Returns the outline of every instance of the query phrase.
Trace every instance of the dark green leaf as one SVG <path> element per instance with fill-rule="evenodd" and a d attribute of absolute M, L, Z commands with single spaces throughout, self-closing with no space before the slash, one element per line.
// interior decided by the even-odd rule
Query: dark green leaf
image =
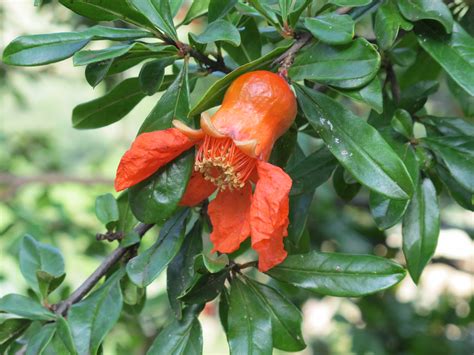
<path fill-rule="evenodd" d="M 232 45 L 226 43 L 222 43 L 223 48 L 236 63 L 240 65 L 243 65 L 247 63 L 260 58 L 262 45 L 259 30 L 255 20 L 249 17 L 241 24 L 239 24 L 239 28 L 241 40 L 240 46 L 236 48 Z"/>
<path fill-rule="evenodd" d="M 156 93 L 160 88 L 162 84 L 164 77 L 165 68 L 170 65 L 174 62 L 175 58 L 165 58 L 161 59 L 158 59 L 148 62 L 142 66 L 139 75 L 139 81 L 143 92 L 144 92 L 148 95 L 152 95 Z"/>
<path fill-rule="evenodd" d="M 204 32 L 199 35 L 191 35 L 196 42 L 205 44 L 212 43 L 217 41 L 221 41 L 229 43 L 236 47 L 240 45 L 241 41 L 240 34 L 236 27 L 229 22 L 224 20 L 216 20 L 208 25 Z"/>
<path fill-rule="evenodd" d="M 422 142 L 428 146 L 443 162 L 454 178 L 466 189 L 471 192 L 474 192 L 474 137 L 464 136 L 452 136 L 448 137 L 437 137 L 423 138 Z"/>
<path fill-rule="evenodd" d="M 259 0 L 248 0 L 249 4 L 251 4 L 253 8 L 265 18 L 271 25 L 277 29 L 280 29 L 281 27 L 279 24 L 278 19 L 275 13 L 272 8 L 263 2 Z"/>
<path fill-rule="evenodd" d="M 112 59 L 94 63 L 90 65 L 87 65 L 85 72 L 85 76 L 88 83 L 94 88 L 104 79 L 109 71 L 114 60 Z"/>
<path fill-rule="evenodd" d="M 19 337 L 30 325 L 32 321 L 25 319 L 9 318 L 11 319 L 6 319 L 1 321 L 0 326 L 0 344 L 4 345 L 5 344 Z"/>
<path fill-rule="evenodd" d="M 126 192 L 121 193 L 117 199 L 117 201 L 119 212 L 119 219 L 116 230 L 120 232 L 130 232 L 134 228 L 138 221 L 133 215 L 130 206 L 128 196 L 128 191 L 124 191 Z"/>
<path fill-rule="evenodd" d="M 106 126 L 118 121 L 128 114 L 146 95 L 141 90 L 138 78 L 130 78 L 123 81 L 102 97 L 93 100 L 76 106 L 73 110 L 72 117 L 73 127 L 79 129 L 92 129 Z"/>
<path fill-rule="evenodd" d="M 185 238 L 183 244 L 179 252 L 167 267 L 167 293 L 170 304 L 178 319 L 181 319 L 182 315 L 182 302 L 177 299 L 185 290 L 190 284 L 195 274 L 194 267 L 194 262 L 196 257 L 202 250 L 202 240 L 201 242 L 202 225 L 200 221 L 197 221 L 190 233 Z"/>
<path fill-rule="evenodd" d="M 50 321 L 55 319 L 55 314 L 45 308 L 40 304 L 34 300 L 25 296 L 20 295 L 16 294 L 8 294 L 0 299 L 0 313 L 4 312 L 14 314 L 23 318 L 34 320 L 41 320 Z"/>
<path fill-rule="evenodd" d="M 340 165 L 335 171 L 333 177 L 333 184 L 336 192 L 343 200 L 347 202 L 351 200 L 356 196 L 360 189 L 361 185 L 357 183 L 347 183 L 344 178 L 344 170 Z"/>
<path fill-rule="evenodd" d="M 236 0 L 210 0 L 208 8 L 208 22 L 210 23 L 215 21 L 223 17 L 235 6 L 238 1 Z"/>
<path fill-rule="evenodd" d="M 382 49 L 386 50 L 392 47 L 398 35 L 399 29 L 400 27 L 407 31 L 412 30 L 413 25 L 405 20 L 401 15 L 394 1 L 387 1 L 379 7 L 375 16 L 374 25 L 374 31 L 378 43 Z"/>
<path fill-rule="evenodd" d="M 420 183 L 409 205 L 404 217 L 402 226 L 403 244 L 403 249 L 405 257 L 407 261 L 408 270 L 413 280 L 417 283 L 424 268 L 428 263 L 435 251 L 437 244 L 440 227 L 440 220 L 438 202 L 435 187 L 429 178 L 424 178 Z"/>
<path fill-rule="evenodd" d="M 208 302 L 212 300 L 218 296 L 221 292 L 224 287 L 225 280 L 229 274 L 230 269 L 226 269 L 214 274 L 205 274 L 195 279 L 194 283 L 180 295 L 179 300 L 186 303 L 191 304 L 203 304 Z"/>
<path fill-rule="evenodd" d="M 355 100 L 366 104 L 377 112 L 382 114 L 383 110 L 383 101 L 382 88 L 381 84 L 380 79 L 376 76 L 370 83 L 363 87 L 359 89 L 348 90 L 336 89 L 334 90 L 341 94 Z"/>
<path fill-rule="evenodd" d="M 313 199 L 314 190 L 300 194 L 291 196 L 290 197 L 289 222 L 288 231 L 288 237 L 284 240 L 287 242 L 291 242 L 293 247 L 297 249 L 300 245 L 301 239 L 303 235 L 310 210 L 311 203 Z M 328 177 L 329 179 L 330 172 Z"/>
<path fill-rule="evenodd" d="M 188 69 L 187 62 L 185 64 L 173 83 L 162 96 L 145 120 L 140 128 L 139 133 L 147 132 L 169 128 L 173 119 L 178 119 L 186 122 L 189 109 L 189 92 Z"/>
<path fill-rule="evenodd" d="M 474 117 L 474 96 L 469 94 L 460 87 L 454 80 L 449 77 L 447 81 L 449 89 L 453 96 L 459 103 L 463 112 L 466 117 Z"/>
<path fill-rule="evenodd" d="M 433 20 L 442 24 L 447 32 L 451 33 L 453 25 L 453 18 L 449 9 L 445 3 L 441 0 L 400 0 L 396 2 L 403 16 L 411 21 L 428 20 Z"/>
<path fill-rule="evenodd" d="M 41 355 L 45 349 L 51 341 L 56 331 L 56 324 L 45 324 L 42 328 L 29 339 L 26 350 L 26 355 Z"/>
<path fill-rule="evenodd" d="M 296 7 L 299 3 L 295 2 L 295 9 L 289 15 L 289 21 L 288 21 L 291 28 L 295 28 L 294 27 L 297 23 L 300 17 L 303 12 L 312 2 L 312 0 L 305 0 L 300 2 L 298 7 Z"/>
<path fill-rule="evenodd" d="M 427 100 L 429 96 L 437 91 L 439 87 L 439 82 L 434 80 L 432 81 L 419 81 L 415 84 L 408 87 L 403 88 L 401 94 L 399 103 L 399 107 L 404 109 L 411 113 L 415 113 L 423 107 Z"/>
<path fill-rule="evenodd" d="M 455 23 L 453 27 L 453 32 L 451 36 L 437 32 L 427 26 L 417 26 L 416 32 L 418 36 L 418 40 L 423 49 L 427 52 L 444 68 L 448 75 L 468 93 L 474 97 L 474 39 L 466 32 L 462 28 L 459 24 Z"/>
<path fill-rule="evenodd" d="M 329 3 L 334 4 L 340 6 L 352 6 L 350 7 L 363 6 L 368 5 L 373 0 L 329 0 Z"/>
<path fill-rule="evenodd" d="M 445 117 L 429 116 L 421 117 L 421 121 L 424 125 L 428 125 L 438 131 L 443 135 L 454 136 L 462 135 L 469 136 L 474 136 L 474 122 L 458 117 Z"/>
<path fill-rule="evenodd" d="M 169 0 L 126 0 L 131 5 L 147 18 L 157 29 L 161 30 L 175 41 L 179 39 L 178 38 L 173 22 Z"/>
<path fill-rule="evenodd" d="M 58 316 L 56 323 L 56 335 L 60 338 L 63 343 L 65 347 L 69 352 L 71 354 L 77 354 L 73 338 L 72 337 L 71 330 L 68 323 L 62 316 Z"/>
<path fill-rule="evenodd" d="M 265 308 L 267 313 L 271 315 L 272 331 L 273 347 L 287 351 L 300 351 L 306 347 L 301 331 L 302 315 L 299 309 L 281 293 L 276 289 L 248 278 L 246 278 L 247 284 L 257 296 Z"/>
<path fill-rule="evenodd" d="M 354 35 L 354 28 L 355 24 L 352 18 L 348 15 L 340 15 L 336 13 L 330 13 L 318 16 L 314 18 L 305 18 L 304 24 L 307 29 L 317 38 L 323 42 L 330 44 L 345 44 L 351 42 Z"/>
<path fill-rule="evenodd" d="M 40 284 L 42 280 L 37 278 L 37 272 L 40 271 L 46 273 L 51 276 L 52 279 L 64 278 L 65 267 L 63 258 L 59 250 L 49 245 L 38 242 L 31 236 L 27 235 L 23 239 L 20 249 L 19 257 L 20 259 L 20 267 L 22 274 L 32 289 L 36 292 L 41 294 L 41 289 Z M 44 298 L 46 296 L 43 292 Z"/>
<path fill-rule="evenodd" d="M 36 275 L 38 282 L 40 294 L 41 294 L 43 299 L 46 299 L 48 295 L 56 289 L 64 281 L 66 274 L 64 273 L 59 276 L 54 276 L 45 271 L 37 270 Z"/>
<path fill-rule="evenodd" d="M 98 62 L 102 62 L 103 63 L 110 59 L 122 56 L 131 50 L 135 46 L 135 42 L 131 44 L 121 44 L 103 49 L 97 50 L 86 50 L 80 51 L 75 53 L 73 57 L 73 62 L 75 66 L 80 66 Z"/>
<path fill-rule="evenodd" d="M 242 66 L 236 69 L 214 83 L 191 110 L 188 117 L 192 117 L 199 114 L 204 111 L 220 104 L 224 96 L 226 90 L 235 79 L 245 73 L 256 70 L 264 69 L 269 67 L 274 59 L 283 53 L 289 46 L 290 45 L 279 47 L 258 59 Z"/>
<path fill-rule="evenodd" d="M 328 148 L 345 168 L 362 184 L 373 190 L 395 199 L 409 199 L 413 192 L 413 182 L 403 162 L 380 135 L 377 130 L 332 99 L 316 91 L 297 85 L 296 89 L 299 103 L 309 122 L 325 142 Z"/>
<path fill-rule="evenodd" d="M 284 168 L 295 149 L 297 142 L 297 129 L 295 124 L 291 128 L 276 141 L 272 150 L 269 162 L 274 165 Z"/>
<path fill-rule="evenodd" d="M 196 1 L 192 1 L 191 5 L 185 17 L 181 23 L 182 25 L 186 25 L 196 18 L 197 18 L 203 15 L 207 12 L 210 1 L 211 0 L 194 0 Z"/>
<path fill-rule="evenodd" d="M 369 255 L 359 255 L 313 252 L 306 254 L 288 256 L 283 263 L 269 270 L 267 274 L 276 279 L 320 294 L 347 297 L 356 297 L 384 290 L 398 283 L 405 275 L 405 270 L 399 265 L 391 260 Z"/>
<path fill-rule="evenodd" d="M 394 130 L 406 138 L 410 140 L 413 136 L 413 120 L 410 114 L 406 111 L 402 109 L 395 110 L 395 112 L 391 122 L 391 125 Z"/>
<path fill-rule="evenodd" d="M 361 38 L 358 38 L 349 44 L 341 46 L 332 46 L 322 43 L 317 43 L 303 50 L 297 55 L 294 63 L 288 72 L 290 77 L 294 80 L 314 80 L 321 83 L 331 85 L 340 88 L 353 88 L 360 87 L 370 82 L 376 75 L 380 67 L 380 55 L 372 44 Z"/>
<path fill-rule="evenodd" d="M 231 355 L 235 355 L 246 354 L 250 355 L 259 354 L 272 354 L 272 327 L 270 315 L 262 303 L 249 286 L 244 283 L 240 278 L 237 277 L 232 280 L 229 301 L 227 337 Z"/>
<path fill-rule="evenodd" d="M 173 354 L 174 355 L 201 355 L 202 353 L 203 344 L 202 329 L 196 314 L 195 307 L 184 309 L 183 317 L 181 320 L 175 319 L 162 330 L 155 339 L 150 349 L 148 350 L 147 355 Z"/>
<path fill-rule="evenodd" d="M 68 321 L 73 337 L 78 354 L 96 354 L 103 340 L 118 320 L 122 309 L 123 299 L 120 284 L 120 280 L 125 274 L 124 269 L 119 269 L 103 283 L 104 284 L 80 302 L 73 305 L 68 312 Z"/>
<path fill-rule="evenodd" d="M 229 300 L 229 292 L 225 286 L 221 293 L 219 303 L 219 318 L 225 332 L 226 334 L 228 331 L 228 324 Z"/>
<path fill-rule="evenodd" d="M 188 181 L 192 171 L 194 159 L 194 151 L 190 150 L 162 168 L 149 178 L 129 189 L 129 199 L 131 208 L 133 213 L 137 219 L 144 223 L 156 223 L 161 224 L 169 218 L 176 210 L 186 189 Z"/>
<path fill-rule="evenodd" d="M 450 194 L 457 203 L 464 208 L 468 210 L 474 211 L 473 194 L 466 189 L 461 186 L 451 175 L 448 170 L 443 167 L 443 166 L 438 164 L 436 167 L 437 176 L 439 177 L 448 190 Z"/>
<path fill-rule="evenodd" d="M 108 194 L 101 195 L 96 198 L 95 205 L 95 211 L 96 215 L 100 222 L 106 225 L 110 224 L 112 222 L 117 222 L 119 219 L 119 209 L 118 204 L 116 200 L 111 193 L 106 193 Z"/>
<path fill-rule="evenodd" d="M 143 287 L 147 286 L 156 279 L 177 254 L 180 249 L 184 239 L 185 233 L 185 222 L 189 213 L 189 209 L 183 209 L 165 223 L 160 232 L 158 240 L 148 249 L 129 261 L 126 268 L 129 278 L 138 286 Z"/>

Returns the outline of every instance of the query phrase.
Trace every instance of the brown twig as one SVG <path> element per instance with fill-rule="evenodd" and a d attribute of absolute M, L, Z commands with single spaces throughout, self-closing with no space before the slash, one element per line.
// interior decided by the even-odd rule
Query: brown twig
<path fill-rule="evenodd" d="M 286 51 L 276 59 L 274 60 L 273 65 L 279 65 L 279 73 L 285 77 L 287 77 L 287 72 L 291 65 L 293 64 L 296 53 L 308 43 L 312 38 L 311 34 L 307 32 L 304 32 L 297 35 L 296 42 Z"/>
<path fill-rule="evenodd" d="M 56 314 L 66 315 L 70 307 L 84 298 L 94 287 L 107 272 L 130 250 L 135 247 L 133 246 L 124 248 L 120 246 L 114 250 L 84 282 L 65 300 L 56 305 L 52 306 L 52 308 Z M 146 224 L 141 223 L 133 230 L 141 237 L 154 226 L 151 224 Z"/>

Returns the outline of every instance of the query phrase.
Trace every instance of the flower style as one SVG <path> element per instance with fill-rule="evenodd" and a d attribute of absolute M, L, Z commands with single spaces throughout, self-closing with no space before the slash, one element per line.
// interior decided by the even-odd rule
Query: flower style
<path fill-rule="evenodd" d="M 287 236 L 289 204 L 289 194 L 292 183 L 291 179 L 282 169 L 267 162 L 275 142 L 293 123 L 297 110 L 296 99 L 287 82 L 279 75 L 266 71 L 255 71 L 240 76 L 229 87 L 220 108 L 212 117 L 205 113 L 201 114 L 200 129 L 192 129 L 178 120 L 173 121 L 174 128 L 140 134 L 120 161 L 115 182 L 115 190 L 120 191 L 136 184 L 150 176 L 160 168 L 193 146 L 197 147 L 194 170 L 180 204 L 184 206 L 195 206 L 218 190 L 217 197 L 210 202 L 208 210 L 213 229 L 210 237 L 216 252 L 230 253 L 238 249 L 241 243 L 251 235 L 252 248 L 259 254 L 259 270 L 266 271 L 284 260 L 287 254 L 283 245 L 283 238 Z"/>

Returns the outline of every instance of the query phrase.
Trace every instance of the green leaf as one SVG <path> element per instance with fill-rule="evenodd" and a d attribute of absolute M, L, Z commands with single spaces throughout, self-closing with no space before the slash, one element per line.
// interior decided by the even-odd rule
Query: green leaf
<path fill-rule="evenodd" d="M 248 3 L 252 5 L 252 7 L 266 19 L 271 25 L 277 29 L 281 29 L 281 27 L 278 21 L 278 19 L 275 13 L 272 8 L 263 2 L 258 0 L 249 0 Z"/>
<path fill-rule="evenodd" d="M 186 61 L 179 74 L 173 83 L 161 97 L 153 109 L 147 117 L 140 128 L 139 133 L 147 132 L 169 128 L 173 119 L 178 119 L 186 122 L 189 109 L 189 93 L 188 66 Z"/>
<path fill-rule="evenodd" d="M 452 95 L 458 102 L 463 112 L 466 117 L 474 117 L 474 96 L 470 95 L 459 86 L 454 80 L 449 77 L 447 81 L 449 89 Z"/>
<path fill-rule="evenodd" d="M 223 17 L 232 10 L 232 8 L 236 5 L 238 1 L 236 0 L 210 0 L 208 8 L 208 22 L 210 23 L 215 21 Z"/>
<path fill-rule="evenodd" d="M 118 195 L 117 201 L 119 212 L 119 221 L 117 222 L 117 226 L 116 230 L 120 232 L 131 232 L 137 223 L 137 219 L 134 217 L 130 207 L 128 196 L 128 190 Z"/>
<path fill-rule="evenodd" d="M 448 137 L 437 137 L 423 138 L 422 143 L 429 147 L 445 165 L 455 179 L 466 189 L 471 192 L 474 192 L 474 138 L 467 136 L 452 136 Z"/>
<path fill-rule="evenodd" d="M 34 300 L 28 297 L 16 294 L 8 294 L 1 298 L 0 299 L 0 313 L 10 313 L 31 320 L 50 321 L 56 318 L 55 314 L 50 311 Z"/>
<path fill-rule="evenodd" d="M 357 89 L 348 90 L 338 89 L 333 89 L 337 92 L 354 100 L 364 103 L 374 110 L 379 113 L 383 113 L 383 102 L 382 87 L 380 79 L 376 76 L 370 83 L 361 88 Z"/>
<path fill-rule="evenodd" d="M 242 65 L 257 59 L 261 57 L 262 42 L 260 37 L 260 33 L 257 24 L 253 18 L 248 17 L 238 25 L 239 28 L 241 40 L 240 46 L 236 48 L 232 45 L 226 43 L 222 43 L 222 47 L 237 64 Z"/>
<path fill-rule="evenodd" d="M 272 328 L 271 319 L 269 314 L 265 307 L 249 286 L 243 282 L 240 278 L 237 277 L 232 280 L 229 301 L 227 337 L 231 355 L 235 355 L 246 354 L 250 355 L 257 354 L 272 354 Z"/>
<path fill-rule="evenodd" d="M 436 171 L 437 175 L 446 187 L 452 197 L 459 205 L 468 210 L 474 211 L 473 194 L 466 189 L 461 186 L 443 166 L 438 164 L 436 167 Z"/>
<path fill-rule="evenodd" d="M 182 197 L 185 191 L 192 171 L 194 159 L 194 149 L 184 153 L 179 157 L 159 170 L 149 178 L 129 189 L 129 199 L 131 208 L 133 213 L 137 219 L 144 223 L 155 223 L 162 224 L 175 212 Z"/>
<path fill-rule="evenodd" d="M 405 87 L 402 90 L 399 103 L 399 107 L 402 108 L 411 113 L 415 113 L 423 107 L 427 100 L 429 96 L 436 92 L 439 87 L 439 82 L 434 80 L 432 81 L 419 81 L 411 86 Z"/>
<path fill-rule="evenodd" d="M 286 24 L 288 16 L 290 9 L 291 11 L 292 4 L 292 0 L 279 0 L 278 3 L 279 3 L 280 13 L 284 24 L 285 22 Z"/>
<path fill-rule="evenodd" d="M 348 44 L 341 46 L 332 46 L 322 43 L 317 43 L 303 50 L 297 55 L 294 63 L 288 72 L 292 80 L 314 80 L 318 82 L 340 88 L 353 88 L 360 87 L 370 82 L 376 75 L 380 67 L 380 56 L 374 46 L 362 38 L 358 38 Z"/>
<path fill-rule="evenodd" d="M 145 63 L 142 67 L 139 74 L 139 80 L 141 87 L 142 91 L 148 95 L 152 95 L 156 93 L 160 88 L 163 82 L 165 69 L 168 66 L 174 63 L 175 59 L 174 57 L 170 58 L 166 58 L 158 59 Z"/>
<path fill-rule="evenodd" d="M 332 99 L 316 91 L 297 85 L 296 90 L 299 103 L 305 115 L 312 126 L 319 134 L 326 144 L 328 148 L 345 168 L 362 184 L 375 191 L 395 199 L 408 199 L 413 193 L 413 182 L 403 162 L 380 135 L 377 130 Z"/>
<path fill-rule="evenodd" d="M 273 347 L 286 351 L 291 351 L 291 352 L 303 350 L 306 346 L 301 331 L 302 316 L 301 312 L 295 305 L 276 289 L 248 278 L 245 279 L 248 286 L 257 296 L 264 306 L 267 313 L 271 315 L 272 331 Z"/>
<path fill-rule="evenodd" d="M 406 111 L 402 109 L 395 110 L 395 112 L 393 117 L 391 121 L 391 125 L 394 130 L 406 138 L 410 140 L 413 136 L 413 120 L 410 114 Z"/>
<path fill-rule="evenodd" d="M 26 350 L 26 355 L 41 355 L 45 349 L 51 341 L 56 331 L 56 324 L 45 324 L 42 328 L 29 339 Z"/>
<path fill-rule="evenodd" d="M 72 118 L 73 127 L 77 129 L 91 129 L 103 127 L 109 125 L 118 121 L 127 115 L 146 95 L 141 89 L 138 78 L 130 78 L 124 80 L 103 96 L 79 105 L 73 109 Z"/>
<path fill-rule="evenodd" d="M 462 135 L 469 136 L 474 136 L 474 122 L 460 117 L 449 117 L 427 116 L 421 117 L 421 121 L 424 125 L 428 125 L 438 131 L 443 135 L 454 136 Z"/>
<path fill-rule="evenodd" d="M 432 56 L 444 69 L 451 78 L 468 93 L 474 97 L 474 39 L 466 32 L 462 28 L 459 24 L 455 23 L 453 27 L 453 32 L 451 36 L 438 32 L 426 26 L 417 26 L 416 30 L 418 41 L 422 48 Z"/>
<path fill-rule="evenodd" d="M 169 264 L 167 270 L 167 293 L 170 304 L 178 319 L 182 319 L 182 302 L 177 299 L 189 286 L 195 274 L 194 265 L 195 259 L 200 253 L 202 249 L 201 232 L 202 234 L 202 225 L 200 221 L 197 221 L 190 233 L 185 238 L 183 244 L 179 252 Z"/>
<path fill-rule="evenodd" d="M 344 178 L 344 173 L 345 173 L 344 169 L 340 166 L 338 166 L 335 171 L 333 177 L 333 184 L 337 195 L 347 202 L 351 201 L 357 194 L 359 192 L 361 185 L 357 183 L 347 183 Z"/>
<path fill-rule="evenodd" d="M 48 295 L 40 291 L 46 291 L 42 287 L 44 284 L 42 276 L 46 273 L 46 274 L 50 275 L 50 279 L 56 279 L 55 283 L 64 279 L 65 268 L 63 258 L 59 250 L 49 245 L 38 242 L 32 237 L 28 235 L 23 238 L 20 248 L 19 256 L 20 262 L 20 269 L 24 277 L 32 289 L 37 293 L 42 294 L 44 298 Z M 43 272 L 41 273 L 39 279 L 37 273 L 38 271 Z"/>
<path fill-rule="evenodd" d="M 50 274 L 44 271 L 38 270 L 36 273 L 36 277 L 38 281 L 39 289 L 41 295 L 43 299 L 46 299 L 49 294 L 59 287 L 64 280 L 66 275 L 65 273 L 57 277 Z"/>
<path fill-rule="evenodd" d="M 30 320 L 26 319 L 8 318 L 10 319 L 5 319 L 1 321 L 0 326 L 0 349 L 4 345 L 13 340 L 17 338 L 30 326 L 31 322 Z"/>
<path fill-rule="evenodd" d="M 378 8 L 375 16 L 374 25 L 374 32 L 377 38 L 377 42 L 382 49 L 386 50 L 392 47 L 398 35 L 400 27 L 409 32 L 413 27 L 413 25 L 405 20 L 401 15 L 394 1 L 387 1 Z"/>
<path fill-rule="evenodd" d="M 107 226 L 108 225 L 113 222 L 117 222 L 119 219 L 119 209 L 118 204 L 116 200 L 111 193 L 106 193 L 108 194 L 101 195 L 96 198 L 95 205 L 95 211 L 96 215 L 100 222 Z"/>
<path fill-rule="evenodd" d="M 161 30 L 170 37 L 177 42 L 178 38 L 173 22 L 169 0 L 127 0 L 128 3 L 136 9 L 148 19 L 157 29 Z"/>
<path fill-rule="evenodd" d="M 113 58 L 119 57 L 125 54 L 131 50 L 135 46 L 135 42 L 131 44 L 121 44 L 107 48 L 98 50 L 86 50 L 80 51 L 75 53 L 73 57 L 73 62 L 75 66 L 80 66 L 98 62 L 103 62 Z"/>
<path fill-rule="evenodd" d="M 285 243 L 291 242 L 292 246 L 296 249 L 300 247 L 302 237 L 305 230 L 308 217 L 312 200 L 313 200 L 314 190 L 300 194 L 291 196 L 290 197 L 289 205 L 290 203 L 289 216 L 288 237 L 285 239 Z M 286 247 L 285 250 L 289 251 Z"/>
<path fill-rule="evenodd" d="M 437 244 L 440 227 L 440 214 L 435 187 L 429 178 L 424 178 L 420 183 L 409 205 L 404 217 L 402 226 L 403 244 L 403 250 L 407 263 L 408 270 L 413 280 L 417 283 L 424 268 L 428 263 L 435 251 Z"/>
<path fill-rule="evenodd" d="M 174 355 L 198 355 L 202 354 L 203 343 L 202 330 L 196 315 L 196 307 L 185 309 L 182 320 L 175 319 L 162 330 L 155 339 L 150 349 L 148 350 L 147 355 L 173 354 Z"/>
<path fill-rule="evenodd" d="M 181 25 L 186 25 L 188 24 L 195 19 L 207 13 L 210 0 L 194 0 L 196 1 L 192 1 L 191 5 L 185 17 L 181 23 Z"/>
<path fill-rule="evenodd" d="M 291 28 L 294 28 L 303 12 L 312 2 L 312 0 L 303 0 L 305 1 L 300 1 L 299 6 L 299 7 L 296 7 L 299 4 L 296 1 L 294 6 L 297 8 L 295 8 L 289 15 L 289 21 L 288 21 Z"/>
<path fill-rule="evenodd" d="M 212 300 L 218 296 L 221 292 L 224 287 L 225 280 L 229 274 L 230 270 L 229 269 L 225 269 L 215 274 L 205 274 L 196 278 L 193 284 L 192 284 L 179 296 L 179 300 L 185 303 L 192 304 L 203 304 L 208 302 Z"/>
<path fill-rule="evenodd" d="M 275 49 L 258 59 L 242 66 L 241 66 L 217 81 L 212 85 L 190 111 L 188 116 L 193 117 L 204 111 L 220 104 L 227 89 L 234 80 L 240 76 L 248 72 L 268 68 L 276 57 L 280 55 L 289 48 L 289 44 Z"/>
<path fill-rule="evenodd" d="M 85 72 L 85 76 L 88 83 L 94 88 L 101 82 L 103 81 L 110 69 L 114 61 L 113 59 L 109 59 L 104 61 L 96 62 L 87 66 Z"/>
<path fill-rule="evenodd" d="M 313 193 L 315 188 L 319 186 L 330 178 L 331 175 L 337 165 L 337 161 L 331 153 L 325 148 L 321 148 L 287 170 L 287 172 L 293 180 L 291 194 L 295 195 L 303 193 Z"/>
<path fill-rule="evenodd" d="M 229 302 L 230 304 L 229 297 L 229 292 L 225 286 L 221 293 L 219 301 L 219 318 L 222 326 L 226 334 L 228 331 L 228 322 Z"/>
<path fill-rule="evenodd" d="M 96 354 L 105 337 L 117 322 L 119 318 L 123 303 L 123 299 L 120 284 L 120 280 L 125 274 L 124 269 L 120 269 L 111 276 L 97 289 L 86 298 L 80 302 L 73 305 L 68 312 L 68 321 L 73 337 L 78 354 Z"/>
<path fill-rule="evenodd" d="M 373 1 L 371 0 L 330 0 L 327 2 L 340 6 L 352 6 L 350 7 L 364 6 L 369 4 Z"/>
<path fill-rule="evenodd" d="M 150 37 L 150 33 L 142 30 L 126 29 L 122 29 L 100 26 L 95 26 L 81 32 L 68 32 L 21 36 L 12 41 L 5 49 L 3 53 L 3 60 L 6 64 L 24 66 L 34 66 L 47 64 L 57 62 L 68 58 L 88 44 L 91 40 L 98 39 L 121 40 L 127 40 L 145 37 Z"/>
<path fill-rule="evenodd" d="M 313 292 L 326 295 L 346 297 L 356 297 L 366 295 L 386 289 L 394 285 L 404 278 L 405 270 L 399 265 L 391 260 L 370 255 L 357 255 L 333 253 L 321 253 L 315 251 L 305 254 L 288 256 L 283 263 L 269 270 L 267 274 L 276 279 Z"/>
<path fill-rule="evenodd" d="M 96 21 L 108 21 L 123 20 L 141 27 L 152 28 L 152 24 L 147 19 L 147 18 L 132 8 L 126 0 L 59 0 L 60 3 L 74 12 L 80 15 Z"/>
<path fill-rule="evenodd" d="M 349 15 L 340 15 L 336 13 L 331 13 L 318 16 L 314 18 L 305 18 L 304 23 L 306 28 L 317 38 L 323 42 L 330 44 L 345 44 L 351 42 L 354 35 L 354 29 L 355 23 Z"/>
<path fill-rule="evenodd" d="M 58 336 L 70 354 L 77 354 L 76 348 L 74 342 L 74 340 L 72 336 L 71 330 L 67 321 L 62 316 L 58 316 L 56 323 L 56 336 Z"/>
<path fill-rule="evenodd" d="M 204 44 L 220 41 L 226 42 L 231 44 L 236 47 L 240 45 L 241 41 L 240 34 L 236 27 L 229 22 L 224 20 L 216 20 L 208 25 L 204 32 L 199 35 L 190 34 L 196 42 Z"/>
<path fill-rule="evenodd" d="M 147 286 L 153 282 L 173 259 L 179 251 L 183 242 L 185 234 L 185 222 L 189 213 L 189 209 L 183 209 L 165 223 L 160 232 L 158 240 L 148 249 L 129 261 L 126 268 L 128 276 L 137 286 L 142 287 Z"/>
<path fill-rule="evenodd" d="M 396 2 L 403 16 L 410 21 L 429 20 L 433 20 L 438 22 L 445 28 L 446 32 L 451 33 L 453 26 L 453 18 L 449 9 L 442 0 L 400 0 Z"/>

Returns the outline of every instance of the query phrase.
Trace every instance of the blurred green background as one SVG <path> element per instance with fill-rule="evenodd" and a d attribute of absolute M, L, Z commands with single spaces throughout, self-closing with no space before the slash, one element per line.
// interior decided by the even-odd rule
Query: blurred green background
<path fill-rule="evenodd" d="M 158 98 L 149 96 L 123 120 L 111 126 L 96 130 L 73 130 L 70 120 L 71 110 L 78 104 L 100 96 L 122 78 L 114 77 L 93 89 L 85 82 L 83 68 L 73 67 L 71 59 L 57 64 L 35 68 L 7 67 L 0 62 L 0 112 L 1 116 L 0 155 L 0 296 L 10 292 L 27 293 L 27 286 L 20 273 L 17 255 L 19 241 L 26 234 L 59 247 L 65 256 L 67 276 L 65 284 L 51 296 L 51 302 L 56 302 L 84 280 L 115 245 L 95 241 L 95 233 L 104 231 L 94 214 L 95 196 L 113 191 L 112 181 L 118 161 L 131 142 L 142 119 L 151 109 Z M 301 354 L 474 354 L 474 241 L 474 216 L 441 196 L 442 230 L 434 262 L 425 269 L 418 287 L 408 277 L 396 287 L 386 292 L 360 299 L 320 297 L 294 289 L 288 290 L 304 313 L 303 330 L 308 346 Z M 368 196 L 364 191 L 348 204 L 337 197 L 330 181 L 316 191 L 309 220 L 310 242 L 317 248 L 323 250 L 373 254 L 394 258 L 404 264 L 401 250 L 401 231 L 399 225 L 384 233 L 377 230 L 368 209 Z M 105 342 L 104 354 L 142 354 L 171 314 L 165 292 L 165 275 L 148 287 L 148 301 L 140 315 L 131 309 L 124 313 L 121 320 Z M 87 25 L 84 19 L 49 0 L 41 8 L 33 7 L 33 0 L 4 0 L 0 2 L 1 49 L 18 35 L 65 31 Z M 228 352 L 224 333 L 218 320 L 215 303 L 210 303 L 200 317 L 203 328 L 205 354 L 224 354 Z M 438 115 L 460 115 L 459 107 L 450 97 L 445 86 L 427 104 L 428 112 Z M 300 134 L 301 144 L 310 152 L 317 146 L 313 140 Z M 344 101 L 361 115 L 368 114 L 367 110 L 348 101 Z M 182 29 L 182 36 L 199 26 L 200 22 Z M 366 31 L 368 19 L 359 25 L 358 34 Z M 203 93 L 204 88 L 197 88 L 193 94 Z M 129 71 L 125 76 L 135 76 L 137 72 Z"/>

